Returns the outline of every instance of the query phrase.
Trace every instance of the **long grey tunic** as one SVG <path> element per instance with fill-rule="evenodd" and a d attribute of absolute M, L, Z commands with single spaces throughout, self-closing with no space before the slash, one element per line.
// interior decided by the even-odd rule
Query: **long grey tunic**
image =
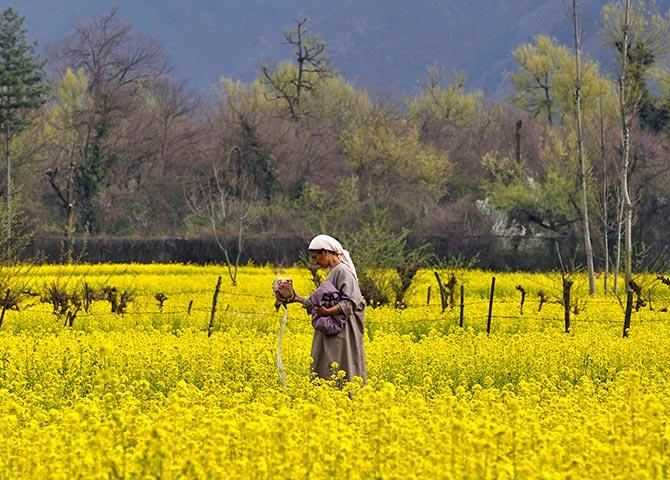
<path fill-rule="evenodd" d="M 347 380 L 352 380 L 354 376 L 362 377 L 363 381 L 367 381 L 367 376 L 363 341 L 364 337 L 364 324 L 365 302 L 356 279 L 350 269 L 343 264 L 339 264 L 330 271 L 326 279 L 330 281 L 341 293 L 342 299 L 339 305 L 347 319 L 343 330 L 337 334 L 329 336 L 315 329 L 311 351 L 313 362 L 311 368 L 319 377 L 327 379 L 334 373 L 331 367 L 332 362 L 337 362 L 339 369 L 346 371 Z M 312 309 L 312 305 L 308 303 L 306 307 L 309 313 Z"/>

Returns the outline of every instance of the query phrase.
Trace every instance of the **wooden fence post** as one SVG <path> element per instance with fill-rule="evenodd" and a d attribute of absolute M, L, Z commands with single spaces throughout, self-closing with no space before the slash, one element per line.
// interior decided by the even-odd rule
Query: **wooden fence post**
<path fill-rule="evenodd" d="M 438 272 L 436 270 L 434 273 L 437 281 L 440 292 L 441 303 L 442 313 L 446 310 L 447 302 L 445 289 L 443 285 L 440 277 Z"/>
<path fill-rule="evenodd" d="M 8 289 L 6 293 L 3 305 L 1 314 L 0 315 L 0 327 L 2 327 L 6 310 L 7 309 L 7 305 L 9 301 L 10 293 L 10 289 Z"/>
<path fill-rule="evenodd" d="M 633 300 L 633 290 L 627 287 L 627 295 L 625 315 L 624 321 L 623 334 L 624 338 L 628 337 L 631 321 L 632 308 Z"/>
<path fill-rule="evenodd" d="M 449 300 L 449 306 L 452 311 L 455 304 L 455 299 L 454 301 L 455 293 L 455 288 L 458 283 L 454 273 L 452 271 L 448 284 L 447 282 L 446 295 Z"/>
<path fill-rule="evenodd" d="M 523 308 L 525 301 L 526 291 L 521 285 L 517 285 L 515 288 L 521 293 L 520 308 L 520 315 L 523 316 Z"/>
<path fill-rule="evenodd" d="M 426 305 L 428 306 L 430 305 L 431 295 L 431 287 L 429 284 L 427 291 L 427 298 Z"/>
<path fill-rule="evenodd" d="M 211 337 L 213 331 L 216 309 L 217 303 L 221 285 L 222 277 L 219 275 L 213 298 L 212 308 L 211 313 L 210 320 L 208 328 L 208 337 Z"/>
<path fill-rule="evenodd" d="M 563 279 L 563 297 L 564 313 L 565 333 L 569 333 L 570 329 L 570 317 L 571 295 L 571 288 L 574 282 L 571 280 Z"/>
<path fill-rule="evenodd" d="M 460 307 L 459 322 L 459 326 L 462 328 L 464 325 L 464 287 L 461 283 L 460 290 Z"/>
<path fill-rule="evenodd" d="M 191 313 L 191 312 L 193 304 L 193 300 L 192 299 L 189 301 L 188 308 L 188 314 L 190 317 Z"/>
<path fill-rule="evenodd" d="M 495 276 L 492 277 L 489 304 L 488 316 L 487 321 L 487 335 L 490 335 L 492 316 L 493 301 L 494 297 L 495 281 Z"/>

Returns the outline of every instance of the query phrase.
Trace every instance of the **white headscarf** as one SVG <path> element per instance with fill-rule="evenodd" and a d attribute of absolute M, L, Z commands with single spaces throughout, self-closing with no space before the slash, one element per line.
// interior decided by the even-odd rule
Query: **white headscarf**
<path fill-rule="evenodd" d="M 343 248 L 339 241 L 332 237 L 324 234 L 320 234 L 313 238 L 308 247 L 309 250 L 325 250 L 333 252 L 337 255 L 339 260 L 350 269 L 356 279 L 358 279 L 354 264 L 348 251 Z"/>

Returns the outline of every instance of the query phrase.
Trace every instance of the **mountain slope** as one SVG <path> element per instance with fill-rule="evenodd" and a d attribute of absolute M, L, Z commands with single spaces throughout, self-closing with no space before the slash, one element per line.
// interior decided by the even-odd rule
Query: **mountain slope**
<path fill-rule="evenodd" d="M 155 37 L 164 42 L 173 64 L 175 75 L 203 88 L 225 75 L 247 81 L 258 75 L 261 58 L 273 61 L 291 56 L 293 52 L 283 43 L 282 31 L 292 26 L 294 18 L 301 12 L 310 17 L 309 28 L 323 37 L 327 44 L 336 69 L 354 83 L 371 88 L 394 92 L 411 92 L 425 76 L 427 67 L 433 64 L 450 69 L 465 70 L 469 77 L 469 88 L 482 88 L 489 94 L 500 94 L 504 87 L 505 71 L 513 68 L 510 52 L 521 43 L 531 41 L 536 34 L 550 35 L 571 46 L 569 7 L 568 1 L 546 0 L 475 0 L 464 2 L 450 0 L 340 0 L 284 0 L 280 2 L 267 0 L 148 0 L 138 1 L 120 0 L 118 4 L 121 18 L 133 24 L 138 31 Z M 110 2 L 102 0 L 63 0 L 57 3 L 46 0 L 22 0 L 16 7 L 26 17 L 30 36 L 43 45 L 68 35 L 74 22 L 85 22 L 94 16 L 109 12 Z M 580 3 L 586 26 L 585 50 L 600 59 L 605 55 L 598 36 L 600 12 L 605 0 L 585 0 Z M 670 0 L 658 0 L 659 9 L 668 9 Z M 0 0 L 2 9 L 14 2 Z"/>

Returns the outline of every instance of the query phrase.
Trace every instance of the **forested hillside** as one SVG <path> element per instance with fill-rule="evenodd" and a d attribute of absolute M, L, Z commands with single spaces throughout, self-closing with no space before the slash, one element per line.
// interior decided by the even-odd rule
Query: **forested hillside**
<path fill-rule="evenodd" d="M 382 9 L 370 3 L 344 2 L 330 17 L 319 20 L 293 15 L 282 26 L 288 33 L 282 44 L 279 32 L 266 32 L 275 60 L 253 65 L 254 73 L 248 82 L 222 76 L 212 99 L 204 99 L 200 89 L 175 77 L 171 49 L 148 31 L 122 20 L 119 10 L 83 19 L 41 55 L 39 48 L 23 50 L 35 65 L 45 62 L 40 76 L 41 100 L 18 109 L 9 94 L 4 97 L 3 195 L 17 230 L 61 238 L 70 246 L 77 237 L 192 238 L 215 236 L 223 243 L 252 238 L 307 237 L 318 231 L 328 231 L 359 245 L 403 239 L 433 239 L 443 253 L 496 257 L 502 250 L 525 259 L 558 241 L 567 246 L 574 261 L 580 261 L 583 208 L 579 201 L 581 177 L 576 140 L 574 47 L 567 5 L 552 15 L 553 28 L 565 41 L 539 35 L 524 43 L 516 34 L 527 33 L 553 2 L 523 2 L 516 11 L 506 7 L 507 1 L 478 6 L 507 15 L 492 23 L 474 22 L 474 7 L 434 2 L 424 9 L 400 2 Z M 629 185 L 634 208 L 633 234 L 636 244 L 662 244 L 670 231 L 667 212 L 669 194 L 667 142 L 670 117 L 670 79 L 666 62 L 670 41 L 667 15 L 637 2 L 627 52 L 625 111 L 630 125 Z M 421 76 L 421 88 L 411 93 L 392 93 L 365 86 L 343 75 L 334 58 L 346 42 L 342 35 L 331 43 L 320 33 L 332 31 L 351 14 L 357 19 L 351 34 L 380 30 L 365 52 L 372 66 L 391 48 L 402 56 L 402 46 L 430 41 L 383 29 L 384 21 L 411 15 L 429 30 L 451 19 L 443 28 L 471 33 L 471 41 L 445 47 L 449 54 L 467 59 L 491 54 L 489 66 L 497 65 L 491 38 L 501 47 L 519 38 L 507 53 L 512 60 L 508 77 L 498 77 L 506 92 L 500 99 L 474 87 L 464 73 L 437 65 L 427 71 L 420 62 L 394 61 L 396 71 Z M 598 266 L 617 252 L 621 220 L 621 109 L 616 61 L 604 64 L 586 54 L 581 58 L 583 150 L 591 229 Z M 620 58 L 620 4 L 606 5 L 603 18 L 596 2 L 585 2 L 579 17 L 592 24 L 597 11 L 602 34 L 584 38 L 591 49 L 613 60 Z M 20 28 L 28 42 L 36 37 L 27 20 Z M 191 25 L 211 16 L 193 8 Z M 164 7 L 165 15 L 184 9 L 177 3 Z M 35 11 L 35 1 L 14 20 Z M 364 19 L 381 14 L 379 24 Z M 4 31 L 13 24 L 4 16 Z"/>

